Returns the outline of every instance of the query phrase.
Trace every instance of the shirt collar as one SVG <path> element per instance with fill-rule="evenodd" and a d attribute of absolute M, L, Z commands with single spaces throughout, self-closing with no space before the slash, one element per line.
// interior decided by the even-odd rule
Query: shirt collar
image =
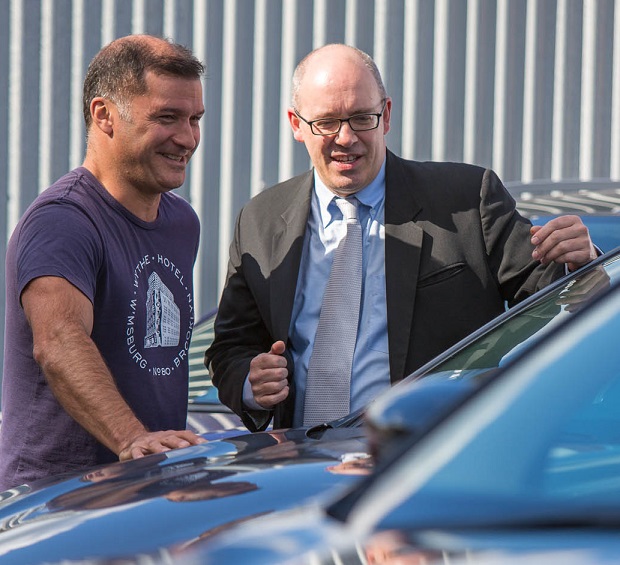
<path fill-rule="evenodd" d="M 383 201 L 385 196 L 385 166 L 386 162 L 385 158 L 379 172 L 373 181 L 363 189 L 356 193 L 354 195 L 361 203 L 371 209 L 377 208 Z M 335 196 L 333 192 L 326 187 L 315 170 L 314 173 L 314 189 L 318 199 L 319 209 L 323 226 L 327 226 L 330 222 L 332 218 L 332 213 L 328 209 Z"/>

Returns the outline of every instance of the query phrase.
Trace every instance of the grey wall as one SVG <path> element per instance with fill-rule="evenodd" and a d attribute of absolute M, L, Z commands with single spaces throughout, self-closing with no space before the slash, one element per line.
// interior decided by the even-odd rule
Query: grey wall
<path fill-rule="evenodd" d="M 216 305 L 225 273 L 228 246 L 236 213 L 249 198 L 267 186 L 306 169 L 309 163 L 303 146 L 294 142 L 285 119 L 291 73 L 299 59 L 313 48 L 329 42 L 347 42 L 366 50 L 376 59 L 394 103 L 393 128 L 388 137 L 389 147 L 407 158 L 467 161 L 494 168 L 504 180 L 620 178 L 620 35 L 613 32 L 620 24 L 620 2 L 597 0 L 0 0 L 0 247 L 6 251 L 6 241 L 17 220 L 38 192 L 83 160 L 84 134 L 80 108 L 81 85 L 88 62 L 101 46 L 117 37 L 133 33 L 163 34 L 192 47 L 208 68 L 204 91 L 206 116 L 202 124 L 202 143 L 191 164 L 187 183 L 179 190 L 193 205 L 202 219 L 201 249 L 195 277 L 198 313 L 204 313 Z M 4 303 L 0 300 L 0 317 L 4 318 Z"/>

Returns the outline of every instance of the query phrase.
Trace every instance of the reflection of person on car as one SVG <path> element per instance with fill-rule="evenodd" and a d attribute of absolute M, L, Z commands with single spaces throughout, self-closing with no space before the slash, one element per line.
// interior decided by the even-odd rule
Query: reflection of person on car
<path fill-rule="evenodd" d="M 50 501 L 48 505 L 50 510 L 57 509 L 62 510 L 73 509 L 77 510 L 107 508 L 162 497 L 176 502 L 206 500 L 225 497 L 250 492 L 258 488 L 256 484 L 247 481 L 235 480 L 239 475 L 238 471 L 221 468 L 206 468 L 207 459 L 201 457 L 172 464 L 153 467 L 151 478 L 147 474 L 139 481 L 134 473 L 126 473 L 125 477 L 113 478 L 62 494 Z"/>
<path fill-rule="evenodd" d="M 420 549 L 416 548 L 415 543 L 409 542 L 404 533 L 394 530 L 388 530 L 374 535 L 364 545 L 365 554 L 368 565 L 428 565 L 445 562 L 445 554 L 439 551 Z"/>
<path fill-rule="evenodd" d="M 350 453 L 341 456 L 341 462 L 337 464 L 326 467 L 328 471 L 335 474 L 354 475 L 366 475 L 370 473 L 374 466 L 374 461 L 372 456 L 367 453 Z"/>
<path fill-rule="evenodd" d="M 260 434 L 243 435 L 225 440 L 238 446 L 237 454 L 242 454 L 246 446 L 251 446 L 255 463 L 264 462 L 268 465 L 272 465 L 289 460 L 298 460 L 322 462 L 327 463 L 326 470 L 336 473 L 340 471 L 344 474 L 347 469 L 353 469 L 357 465 L 353 462 L 347 465 L 343 465 L 343 456 L 348 461 L 369 457 L 365 452 L 361 452 L 367 445 L 364 432 L 360 427 L 359 434 L 352 434 L 347 430 L 344 437 L 340 435 L 338 430 L 327 430 L 319 442 L 308 442 L 301 430 L 278 430 Z M 369 466 L 370 462 L 363 462 L 357 466 Z M 339 458 L 341 463 L 332 463 Z M 355 457 L 349 455 L 354 453 Z"/>
<path fill-rule="evenodd" d="M 176 502 L 180 502 L 201 501 L 227 497 L 250 492 L 257 490 L 258 486 L 254 483 L 247 481 L 228 481 L 216 483 L 197 481 L 190 485 L 176 490 L 169 491 L 164 495 L 166 499 Z"/>
<path fill-rule="evenodd" d="M 578 310 L 588 301 L 592 299 L 605 290 L 610 287 L 611 281 L 604 268 L 599 266 L 572 280 L 560 294 L 557 304 L 565 306 L 565 310 L 569 312 L 574 312 Z"/>

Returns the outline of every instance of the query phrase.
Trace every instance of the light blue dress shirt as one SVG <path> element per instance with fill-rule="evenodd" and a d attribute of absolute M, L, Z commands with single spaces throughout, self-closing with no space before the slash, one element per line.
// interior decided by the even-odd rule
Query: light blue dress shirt
<path fill-rule="evenodd" d="M 385 273 L 385 229 L 384 214 L 385 192 L 385 162 L 377 177 L 371 184 L 355 195 L 360 203 L 358 212 L 363 234 L 363 273 L 362 298 L 357 340 L 353 362 L 351 385 L 351 411 L 364 406 L 390 385 L 389 370 Z M 315 171 L 315 184 L 297 284 L 289 336 L 295 368 L 296 399 L 294 421 L 294 427 L 302 425 L 307 372 L 317 327 L 324 293 L 331 269 L 334 252 L 346 231 L 346 223 L 334 201 L 335 196 L 322 182 Z"/>
<path fill-rule="evenodd" d="M 363 279 L 359 326 L 352 371 L 350 401 L 351 411 L 364 406 L 390 385 L 388 348 L 385 273 L 385 226 L 384 215 L 385 193 L 385 161 L 373 182 L 355 195 L 359 202 L 358 213 L 363 234 Z M 324 293 L 331 269 L 334 252 L 346 232 L 346 225 L 341 212 L 334 202 L 335 195 L 322 182 L 315 171 L 314 178 L 314 189 L 304 242 L 289 333 L 290 349 L 295 365 L 294 377 L 296 388 L 295 412 L 293 426 L 302 426 L 308 365 L 314 342 Z M 253 398 L 248 378 L 244 388 L 244 403 L 248 409 L 261 409 Z"/>

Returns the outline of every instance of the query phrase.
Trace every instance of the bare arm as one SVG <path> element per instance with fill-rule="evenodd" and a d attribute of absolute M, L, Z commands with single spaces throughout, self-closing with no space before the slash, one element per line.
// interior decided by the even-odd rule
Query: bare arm
<path fill-rule="evenodd" d="M 202 442 L 202 438 L 186 430 L 176 431 L 148 432 L 132 411 L 120 394 L 112 376 L 95 344 L 90 337 L 93 326 L 93 307 L 87 297 L 65 279 L 58 277 L 41 277 L 31 281 L 22 294 L 22 304 L 33 333 L 34 357 L 42 369 L 55 396 L 66 411 L 84 428 L 123 460 Z"/>

